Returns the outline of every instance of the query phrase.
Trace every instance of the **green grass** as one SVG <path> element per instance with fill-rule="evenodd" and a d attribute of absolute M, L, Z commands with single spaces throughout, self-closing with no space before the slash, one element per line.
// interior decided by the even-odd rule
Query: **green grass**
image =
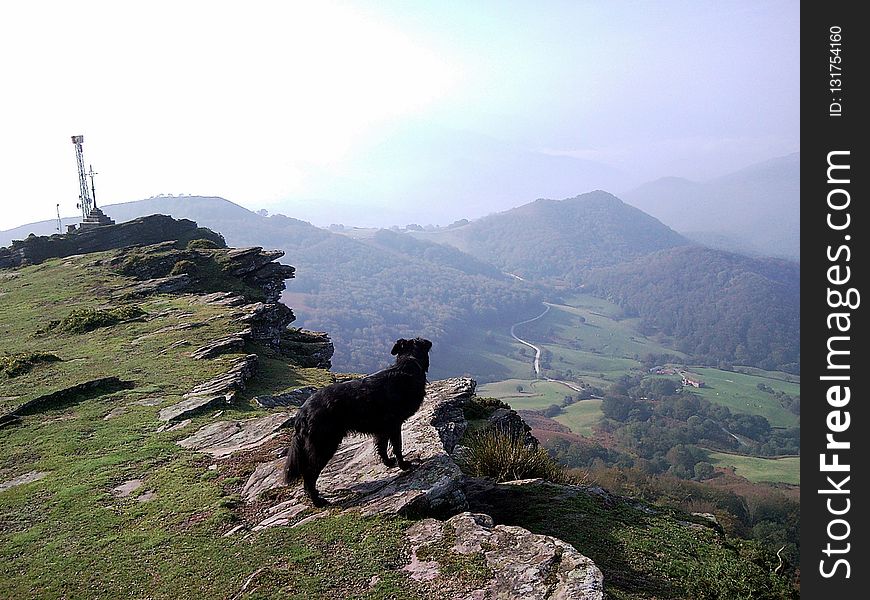
<path fill-rule="evenodd" d="M 560 405 L 566 395 L 572 395 L 577 393 L 561 384 L 542 380 L 511 379 L 478 386 L 477 392 L 479 396 L 496 398 L 505 402 L 515 410 L 537 410 L 546 408 L 552 404 Z M 517 385 L 524 387 L 522 393 L 516 390 Z"/>
<path fill-rule="evenodd" d="M 800 420 L 798 416 L 783 408 L 773 395 L 758 389 L 757 385 L 761 383 L 792 396 L 800 395 L 800 384 L 759 375 L 752 375 L 703 367 L 691 367 L 691 371 L 700 375 L 705 383 L 706 387 L 692 390 L 712 402 L 726 406 L 734 413 L 745 413 L 765 416 L 772 426 L 793 427 L 798 425 Z"/>
<path fill-rule="evenodd" d="M 710 463 L 718 467 L 734 467 L 736 474 L 754 482 L 764 482 L 783 483 L 795 485 L 800 485 L 800 457 L 787 457 L 775 459 L 755 457 L 715 452 L 709 452 Z"/>
<path fill-rule="evenodd" d="M 622 317 L 619 307 L 603 300 L 586 295 L 574 297 L 571 305 L 550 304 L 551 310 L 540 320 L 521 326 L 524 332 L 529 331 L 560 346 L 565 346 L 602 355 L 623 358 L 640 358 L 649 353 L 663 353 L 680 354 L 645 337 L 637 331 L 638 319 L 630 319 Z"/>
<path fill-rule="evenodd" d="M 594 399 L 589 399 L 580 401 L 570 405 L 564 409 L 564 413 L 556 417 L 555 420 L 564 425 L 570 428 L 573 433 L 590 437 L 594 434 L 593 427 L 597 425 L 603 415 L 601 408 L 602 400 Z"/>

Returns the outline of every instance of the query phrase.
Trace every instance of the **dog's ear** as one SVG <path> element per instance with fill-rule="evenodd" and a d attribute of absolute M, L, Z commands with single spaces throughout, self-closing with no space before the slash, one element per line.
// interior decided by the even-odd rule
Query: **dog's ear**
<path fill-rule="evenodd" d="M 398 339 L 395 344 L 391 351 L 391 355 L 396 355 L 404 349 L 408 341 L 404 339 Z"/>
<path fill-rule="evenodd" d="M 428 351 L 430 350 L 432 346 L 432 342 L 426 339 L 422 339 L 422 344 L 425 350 Z"/>

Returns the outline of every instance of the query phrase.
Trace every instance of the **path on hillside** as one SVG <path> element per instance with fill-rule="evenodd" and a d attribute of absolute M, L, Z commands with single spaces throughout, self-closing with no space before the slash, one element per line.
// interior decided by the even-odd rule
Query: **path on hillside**
<path fill-rule="evenodd" d="M 542 350 L 537 346 L 528 341 L 523 339 L 516 335 L 515 330 L 517 326 L 535 321 L 543 317 L 549 312 L 551 305 L 544 301 L 545 310 L 540 314 L 533 318 L 516 323 L 511 326 L 510 333 L 513 338 L 519 342 L 533 349 L 535 353 L 533 364 L 536 377 L 551 382 L 561 384 L 575 391 L 580 392 L 584 391 L 581 387 L 574 383 L 555 379 L 541 375 L 540 360 Z"/>

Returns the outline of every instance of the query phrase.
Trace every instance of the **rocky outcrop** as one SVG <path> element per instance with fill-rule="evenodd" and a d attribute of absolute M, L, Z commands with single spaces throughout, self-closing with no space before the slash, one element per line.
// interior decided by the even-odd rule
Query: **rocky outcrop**
<path fill-rule="evenodd" d="M 224 270 L 240 278 L 252 287 L 263 290 L 266 304 L 278 303 L 281 293 L 285 288 L 284 281 L 294 277 L 295 267 L 274 262 L 285 255 L 282 250 L 265 250 L 261 247 L 231 249 L 223 256 Z"/>
<path fill-rule="evenodd" d="M 228 404 L 232 402 L 237 392 L 244 389 L 247 381 L 255 373 L 259 357 L 255 354 L 249 354 L 235 361 L 231 366 L 227 373 L 201 384 L 183 396 L 183 401 L 160 410 L 158 417 L 161 421 L 172 421 L 177 420 L 203 408 L 221 404 Z"/>
<path fill-rule="evenodd" d="M 294 363 L 304 367 L 313 367 L 327 369 L 331 368 L 331 358 L 334 353 L 334 347 L 328 335 L 323 332 L 315 332 L 298 329 L 289 329 L 284 332 L 279 341 L 279 345 L 282 355 L 292 359 Z"/>
<path fill-rule="evenodd" d="M 473 395 L 475 384 L 470 378 L 436 381 L 427 387 L 426 397 L 420 409 L 403 427 L 403 446 L 406 450 L 406 457 L 416 465 L 413 470 L 406 472 L 384 466 L 376 454 L 370 437 L 354 436 L 346 438 L 318 480 L 318 488 L 326 499 L 339 506 L 359 510 L 364 514 L 390 513 L 414 516 L 429 514 L 448 514 L 464 508 L 465 500 L 461 485 L 463 473 L 449 455 L 464 430 L 465 423 L 461 407 Z M 261 463 L 249 478 L 243 490 L 243 496 L 247 502 L 255 502 L 263 492 L 283 485 L 281 471 L 283 458 Z M 299 484 L 293 484 L 284 501 L 270 509 L 270 516 L 258 525 L 264 527 L 291 523 L 310 506 Z"/>
<path fill-rule="evenodd" d="M 191 358 L 202 360 L 203 359 L 210 359 L 222 354 L 239 351 L 244 347 L 246 340 L 251 334 L 251 329 L 245 330 L 213 341 L 197 349 L 190 354 Z"/>
<path fill-rule="evenodd" d="M 208 454 L 216 458 L 223 458 L 240 451 L 253 449 L 262 445 L 277 436 L 280 429 L 293 421 L 293 415 L 288 412 L 281 412 L 263 417 L 238 421 L 221 421 L 204 426 L 193 435 L 178 442 L 180 446 Z"/>
<path fill-rule="evenodd" d="M 168 241 L 184 246 L 192 239 L 207 239 L 219 247 L 227 247 L 222 236 L 208 229 L 198 227 L 195 222 L 185 219 L 177 219 L 164 215 L 151 215 L 122 223 L 78 230 L 72 233 L 43 236 L 30 236 L 23 240 L 15 240 L 9 248 L 0 248 L 0 268 L 13 268 L 24 265 L 38 264 L 50 258 L 57 258 L 135 246 L 148 245 Z"/>
<path fill-rule="evenodd" d="M 581 554 L 571 545 L 550 536 L 535 534 L 521 527 L 494 524 L 489 515 L 464 512 L 452 517 L 445 522 L 429 518 L 412 525 L 406 533 L 411 552 L 410 560 L 404 569 L 415 580 L 425 582 L 443 597 L 458 597 L 478 599 L 519 598 L 527 599 L 598 600 L 603 599 L 603 575 L 591 559 Z M 481 577 L 480 568 L 475 569 L 476 581 L 464 584 L 456 578 L 457 564 L 464 562 L 483 562 L 488 577 Z"/>
<path fill-rule="evenodd" d="M 509 408 L 497 408 L 488 418 L 489 426 L 510 436 L 515 439 L 522 439 L 524 445 L 530 448 L 538 448 L 538 441 L 531 433 L 531 428 L 516 411 Z"/>
<path fill-rule="evenodd" d="M 254 402 L 261 408 L 292 407 L 299 407 L 318 389 L 312 386 L 307 386 L 279 394 L 258 396 L 254 398 Z"/>
<path fill-rule="evenodd" d="M 286 334 L 287 327 L 295 320 L 295 316 L 290 308 L 281 303 L 270 303 L 258 302 L 240 306 L 241 313 L 237 320 L 251 328 L 251 339 L 280 351 L 282 337 Z"/>

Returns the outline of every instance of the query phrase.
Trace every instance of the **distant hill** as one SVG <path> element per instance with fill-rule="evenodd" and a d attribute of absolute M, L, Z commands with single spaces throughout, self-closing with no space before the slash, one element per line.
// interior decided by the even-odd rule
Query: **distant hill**
<path fill-rule="evenodd" d="M 525 279 L 580 281 L 583 273 L 589 269 L 617 264 L 663 249 L 685 245 L 690 242 L 654 218 L 603 191 L 596 191 L 560 201 L 543 199 L 457 227 L 443 229 L 436 232 L 414 232 L 414 236 L 452 245 L 478 258 Z"/>
<path fill-rule="evenodd" d="M 199 222 L 207 216 L 213 230 L 234 229 L 241 225 L 254 223 L 260 216 L 220 197 L 179 196 L 177 197 L 159 197 L 130 202 L 99 206 L 103 211 L 118 223 L 153 214 L 171 215 L 177 219 L 189 219 Z M 56 233 L 57 220 L 47 220 L 21 226 L 0 232 L 0 246 L 7 246 L 15 239 L 23 239 L 31 233 L 38 235 L 51 235 Z M 80 217 L 62 219 L 63 231 L 66 232 L 66 226 L 80 222 Z"/>
<path fill-rule="evenodd" d="M 461 336 L 467 323 L 483 324 L 509 322 L 517 315 L 525 317 L 538 309 L 541 294 L 523 283 L 503 275 L 498 269 L 456 249 L 383 229 L 364 239 L 353 239 L 283 215 L 262 216 L 219 197 L 162 197 L 103 207 L 104 212 L 119 222 L 156 212 L 189 219 L 222 234 L 230 246 L 261 246 L 283 250 L 287 254 L 280 260 L 296 267 L 296 277 L 288 286 L 284 298 L 298 316 L 294 325 L 329 332 L 337 349 L 332 363 L 337 371 L 373 371 L 388 365 L 393 342 L 400 337 L 423 335 L 433 340 L 432 377 L 458 374 L 439 371 L 439 364 L 462 364 L 461 360 L 438 359 L 454 347 L 447 341 Z M 48 221 L 16 229 L 12 237 L 23 238 L 30 232 L 54 233 L 54 222 Z"/>
<path fill-rule="evenodd" d="M 674 177 L 661 178 L 622 195 L 625 201 L 654 216 L 684 235 L 705 245 L 741 252 L 799 260 L 800 246 L 800 215 L 799 211 L 800 169 L 800 153 L 765 161 L 734 173 L 702 183 Z"/>
<path fill-rule="evenodd" d="M 796 263 L 777 259 L 755 259 L 727 252 L 698 247 L 686 247 L 662 251 L 629 263 L 595 271 L 587 279 L 587 288 L 610 299 L 643 319 L 641 329 L 644 334 L 651 335 L 660 332 L 674 339 L 676 348 L 702 362 L 715 365 L 720 362 L 758 366 L 765 369 L 800 373 L 800 268 Z"/>

